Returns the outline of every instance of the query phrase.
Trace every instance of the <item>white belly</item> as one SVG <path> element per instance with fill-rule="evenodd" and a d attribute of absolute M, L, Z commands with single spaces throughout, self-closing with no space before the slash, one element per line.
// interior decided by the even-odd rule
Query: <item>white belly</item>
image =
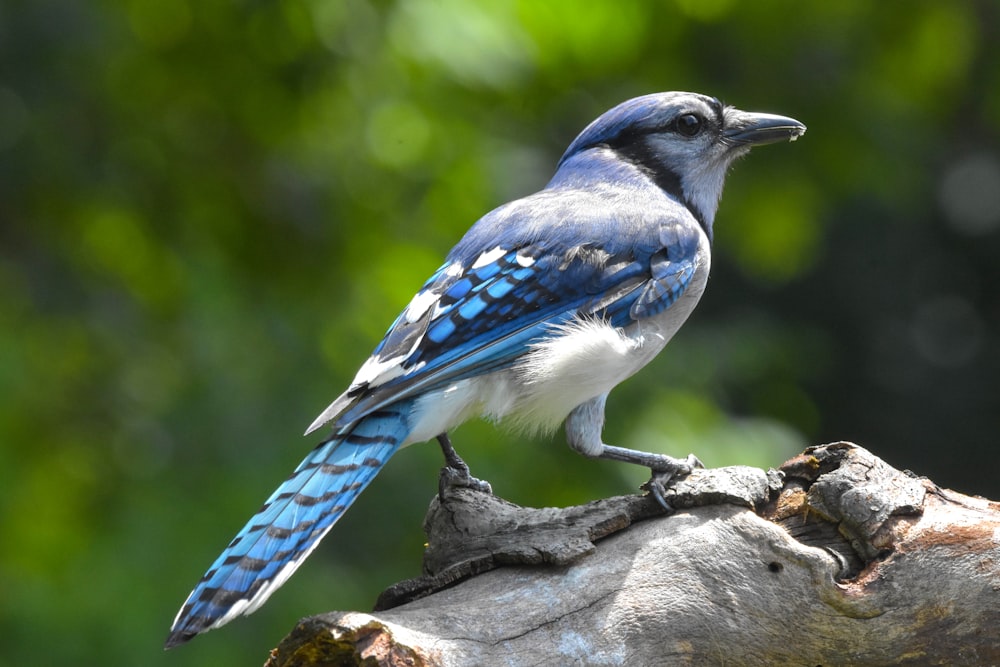
<path fill-rule="evenodd" d="M 622 329 L 615 328 L 603 321 L 591 319 L 576 320 L 556 329 L 553 336 L 534 345 L 533 349 L 511 368 L 458 382 L 443 391 L 423 396 L 417 402 L 414 412 L 416 422 L 406 444 L 428 440 L 474 416 L 483 415 L 493 419 L 510 418 L 516 425 L 532 430 L 552 431 L 559 426 L 573 408 L 597 396 L 604 394 L 642 368 L 658 354 L 686 320 L 704 292 L 710 265 L 707 239 L 703 237 L 699 248 L 697 268 L 690 284 L 679 299 L 662 313 Z"/>

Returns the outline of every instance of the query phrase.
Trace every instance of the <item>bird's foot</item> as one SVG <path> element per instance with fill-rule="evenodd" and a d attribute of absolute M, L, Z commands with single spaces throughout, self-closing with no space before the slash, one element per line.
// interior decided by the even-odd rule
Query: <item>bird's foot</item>
<path fill-rule="evenodd" d="M 666 499 L 666 489 L 670 482 L 678 478 L 686 476 L 695 468 L 704 468 L 703 464 L 693 454 L 689 454 L 685 459 L 676 458 L 661 454 L 647 452 L 603 444 L 598 456 L 602 458 L 635 464 L 649 468 L 652 472 L 652 478 L 642 487 L 648 490 L 661 507 L 668 513 L 672 513 L 674 509 Z"/>
<path fill-rule="evenodd" d="M 444 500 L 445 490 L 451 487 L 466 487 L 483 493 L 492 494 L 492 489 L 489 483 L 472 476 L 469 467 L 461 458 L 455 450 L 446 434 L 442 434 L 437 437 L 447 464 L 441 469 L 439 480 L 439 499 Z"/>
<path fill-rule="evenodd" d="M 479 479 L 471 475 L 467 465 L 463 468 L 457 468 L 450 466 L 445 466 L 441 468 L 439 479 L 439 498 L 444 501 L 444 496 L 447 489 L 455 487 L 465 487 L 480 492 L 492 495 L 492 487 L 487 481 Z"/>
<path fill-rule="evenodd" d="M 691 453 L 684 459 L 679 459 L 663 455 L 650 455 L 663 459 L 659 462 L 652 462 L 649 466 L 652 472 L 651 479 L 642 487 L 648 491 L 667 514 L 671 514 L 675 511 L 671 504 L 666 500 L 666 488 L 673 480 L 689 475 L 693 469 L 705 467 L 701 461 Z"/>

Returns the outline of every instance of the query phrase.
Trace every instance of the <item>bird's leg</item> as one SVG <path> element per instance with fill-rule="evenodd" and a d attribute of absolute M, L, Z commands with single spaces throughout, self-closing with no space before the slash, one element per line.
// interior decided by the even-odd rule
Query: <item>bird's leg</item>
<path fill-rule="evenodd" d="M 566 419 L 565 426 L 568 441 L 571 447 L 586 456 L 630 463 L 650 468 L 652 476 L 646 487 L 661 506 L 668 512 L 674 511 L 665 498 L 665 488 L 673 478 L 686 476 L 693 468 L 703 467 L 700 461 L 692 454 L 684 459 L 603 444 L 602 433 L 604 422 L 604 409 L 607 396 L 606 393 L 576 407 Z"/>
<path fill-rule="evenodd" d="M 446 466 L 441 469 L 439 480 L 439 498 L 444 499 L 444 490 L 451 486 L 465 486 L 486 493 L 492 494 L 492 488 L 488 482 L 476 478 L 471 475 L 469 467 L 459 455 L 451 443 L 447 433 L 443 433 L 436 436 L 445 459 Z"/>
<path fill-rule="evenodd" d="M 666 487 L 673 479 L 686 476 L 695 468 L 705 467 L 692 453 L 683 459 L 663 455 L 607 445 L 603 445 L 603 451 L 597 456 L 600 458 L 636 464 L 650 468 L 652 476 L 645 486 L 660 505 L 668 512 L 673 512 L 673 508 L 665 498 Z"/>

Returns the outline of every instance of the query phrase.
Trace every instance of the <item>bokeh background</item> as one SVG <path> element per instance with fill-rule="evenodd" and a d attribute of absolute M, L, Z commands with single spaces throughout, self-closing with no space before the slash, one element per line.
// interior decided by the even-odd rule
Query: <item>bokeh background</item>
<path fill-rule="evenodd" d="M 343 388 L 399 310 L 468 226 L 486 210 L 543 186 L 567 143 L 595 116 L 630 96 L 670 89 L 708 92 L 742 108 L 792 115 L 810 126 L 802 141 L 760 149 L 733 169 L 717 220 L 713 279 L 700 307 L 663 356 L 611 396 L 607 441 L 682 455 L 694 450 L 708 464 L 776 465 L 805 446 L 844 438 L 859 442 L 891 462 L 961 491 L 1000 498 L 1000 389 L 1000 12 L 995 2 L 596 1 L 138 0 L 15 0 L 0 9 L 0 664 L 257 665 L 300 616 L 332 609 L 368 609 L 382 586 L 420 572 L 422 516 L 435 488 L 440 456 L 435 446 L 413 447 L 397 456 L 294 578 L 258 613 L 166 654 L 160 649 L 175 611 L 219 550 L 316 441 L 298 435 Z M 567 504 L 633 491 L 646 475 L 627 466 L 582 460 L 557 437 L 529 440 L 474 422 L 453 434 L 461 453 L 501 495 L 525 505 Z"/>

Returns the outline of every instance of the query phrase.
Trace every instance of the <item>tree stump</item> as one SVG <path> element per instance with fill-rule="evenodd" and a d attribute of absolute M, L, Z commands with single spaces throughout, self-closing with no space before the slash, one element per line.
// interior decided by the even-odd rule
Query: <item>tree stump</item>
<path fill-rule="evenodd" d="M 622 496 L 564 509 L 529 509 L 472 489 L 452 487 L 432 503 L 424 525 L 429 537 L 422 578 L 396 584 L 381 595 L 374 613 L 332 612 L 304 619 L 272 652 L 267 667 L 347 665 L 410 666 L 518 665 L 771 665 L 1000 664 L 1000 504 L 938 488 L 932 481 L 895 470 L 864 449 L 848 442 L 811 448 L 772 472 L 745 467 L 699 470 L 673 484 L 667 497 L 676 511 L 669 516 L 647 495 Z"/>

